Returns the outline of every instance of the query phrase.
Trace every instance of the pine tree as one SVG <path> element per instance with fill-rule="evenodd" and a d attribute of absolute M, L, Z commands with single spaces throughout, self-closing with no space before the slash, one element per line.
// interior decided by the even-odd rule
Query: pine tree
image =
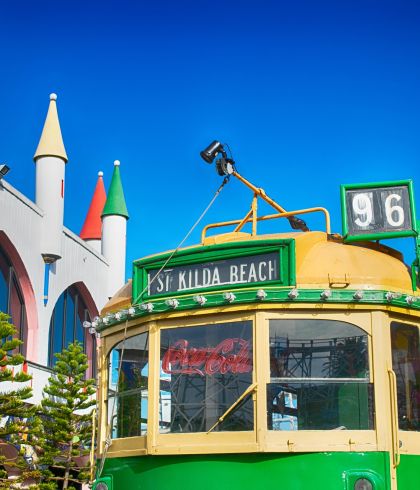
<path fill-rule="evenodd" d="M 33 461 L 28 461 L 28 454 L 34 454 L 34 450 L 31 445 L 36 437 L 38 420 L 35 414 L 36 406 L 28 405 L 25 401 L 32 396 L 32 388 L 28 385 L 19 388 L 19 384 L 30 381 L 32 377 L 23 371 L 24 357 L 16 351 L 23 342 L 14 337 L 17 329 L 9 321 L 10 317 L 4 313 L 0 312 L 0 417 L 1 421 L 0 428 L 0 440 L 4 441 L 2 445 L 3 450 L 12 453 L 16 450 L 14 459 L 7 458 L 0 453 L 0 488 L 18 488 L 22 482 L 28 483 L 37 481 L 40 475 L 38 470 L 33 465 Z"/>
<path fill-rule="evenodd" d="M 43 453 L 40 459 L 41 464 L 48 467 L 44 472 L 44 478 L 40 488 L 47 490 L 58 488 L 69 489 L 73 488 L 71 482 L 79 483 L 89 481 L 89 465 L 81 465 L 79 461 L 84 456 L 88 455 L 91 442 L 92 432 L 91 413 L 90 408 L 96 403 L 92 396 L 95 392 L 94 379 L 84 379 L 88 368 L 87 357 L 83 352 L 83 346 L 77 341 L 56 355 L 57 361 L 53 369 L 53 374 L 49 379 L 48 385 L 44 389 L 44 396 L 41 409 L 44 429 L 44 439 L 41 444 Z"/>

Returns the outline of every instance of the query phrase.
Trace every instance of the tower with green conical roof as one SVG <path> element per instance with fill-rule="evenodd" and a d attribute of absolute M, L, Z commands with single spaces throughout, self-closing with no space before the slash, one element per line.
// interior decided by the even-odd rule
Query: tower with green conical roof
<path fill-rule="evenodd" d="M 108 288 L 108 296 L 112 297 L 125 283 L 126 242 L 126 235 L 127 221 L 129 217 L 125 200 L 120 173 L 120 163 L 117 159 L 114 163 L 114 170 L 106 201 L 102 213 L 102 254 L 109 263 Z"/>

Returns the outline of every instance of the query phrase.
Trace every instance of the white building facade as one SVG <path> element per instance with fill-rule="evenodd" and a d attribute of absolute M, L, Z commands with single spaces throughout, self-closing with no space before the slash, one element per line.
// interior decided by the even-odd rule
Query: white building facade
<path fill-rule="evenodd" d="M 3 177 L 0 181 L 0 310 L 9 314 L 24 343 L 21 350 L 27 360 L 25 367 L 33 376 L 32 384 L 34 392 L 31 402 L 38 402 L 54 361 L 54 354 L 75 340 L 83 342 L 89 361 L 89 375 L 94 375 L 95 350 L 95 339 L 83 325 L 83 321 L 91 321 L 115 292 L 125 284 L 125 272 L 121 267 L 121 260 L 125 264 L 126 223 L 128 219 L 118 166 L 114 166 L 114 173 L 106 203 L 101 172 L 81 236 L 64 227 L 64 200 L 73 198 L 65 195 L 65 174 L 69 169 L 58 117 L 55 94 L 51 94 L 49 107 L 40 141 L 34 157 L 36 168 L 36 203 L 31 201 L 8 183 Z M 101 217 L 104 205 L 107 209 L 105 219 L 116 222 L 116 230 L 109 226 L 104 227 L 104 232 L 113 236 L 112 240 L 102 234 Z M 102 255 L 104 242 L 108 243 L 106 257 Z M 116 202 L 117 206 L 114 220 L 112 215 Z M 113 263 L 114 257 L 118 257 L 118 264 Z M 112 246 L 118 247 L 118 251 L 112 250 Z"/>

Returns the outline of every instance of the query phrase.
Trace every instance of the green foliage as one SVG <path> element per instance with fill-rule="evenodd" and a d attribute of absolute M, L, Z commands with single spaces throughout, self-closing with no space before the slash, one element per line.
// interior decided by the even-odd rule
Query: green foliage
<path fill-rule="evenodd" d="M 36 407 L 27 404 L 26 400 L 32 396 L 32 390 L 30 386 L 19 387 L 15 385 L 31 380 L 31 376 L 21 370 L 25 359 L 17 350 L 22 343 L 19 339 L 15 338 L 16 329 L 9 321 L 10 317 L 4 313 L 0 312 L 0 416 L 2 420 L 0 427 L 0 489 L 17 488 L 23 483 L 27 485 L 36 483 L 40 476 L 39 471 L 35 468 L 32 456 L 33 450 L 31 446 L 39 429 L 39 420 L 35 415 Z M 9 479 L 13 474 L 15 479 Z"/>
<path fill-rule="evenodd" d="M 53 369 L 53 374 L 49 379 L 48 385 L 44 389 L 44 397 L 41 403 L 41 408 L 44 432 L 44 439 L 41 443 L 42 453 L 40 460 L 41 464 L 48 467 L 44 472 L 44 478 L 40 488 L 44 490 L 53 490 L 60 484 L 60 488 L 71 489 L 70 482 L 87 482 L 89 478 L 89 467 L 88 457 L 92 434 L 92 414 L 91 409 L 96 403 L 92 396 L 95 392 L 94 379 L 85 379 L 87 368 L 87 357 L 83 352 L 83 346 L 77 341 L 66 348 L 60 354 L 56 354 L 57 361 Z"/>

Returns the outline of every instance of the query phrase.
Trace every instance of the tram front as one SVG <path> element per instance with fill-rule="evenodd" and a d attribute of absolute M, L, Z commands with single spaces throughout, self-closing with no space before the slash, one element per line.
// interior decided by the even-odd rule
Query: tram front
<path fill-rule="evenodd" d="M 199 245 L 138 260 L 134 264 L 134 278 L 108 304 L 96 324 L 101 336 L 99 394 L 100 417 L 97 489 L 190 490 L 277 488 L 287 489 L 410 490 L 420 487 L 416 469 L 420 461 L 420 411 L 419 296 L 415 290 L 417 282 L 397 251 L 370 241 L 353 245 L 328 232 L 298 232 L 270 235 L 236 232 L 209 236 L 205 232 Z"/>

